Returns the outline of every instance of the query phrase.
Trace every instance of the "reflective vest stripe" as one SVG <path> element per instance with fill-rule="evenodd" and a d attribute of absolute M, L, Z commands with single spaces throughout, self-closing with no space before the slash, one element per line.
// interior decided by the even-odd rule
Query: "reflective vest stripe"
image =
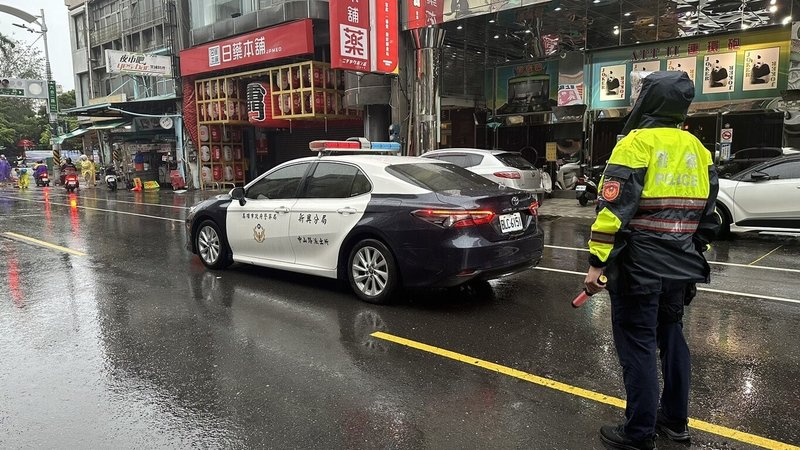
<path fill-rule="evenodd" d="M 665 209 L 670 208 L 696 210 L 704 210 L 706 203 L 706 198 L 670 197 L 660 197 L 658 198 L 641 198 L 639 202 L 639 209 L 651 210 L 652 209 Z"/>
<path fill-rule="evenodd" d="M 593 231 L 591 234 L 590 240 L 594 242 L 612 244 L 615 242 L 615 235 L 611 234 Z"/>
<path fill-rule="evenodd" d="M 633 228 L 660 232 L 681 234 L 688 233 L 694 233 L 699 225 L 699 221 L 688 221 L 651 218 L 635 218 L 631 220 L 629 225 Z"/>

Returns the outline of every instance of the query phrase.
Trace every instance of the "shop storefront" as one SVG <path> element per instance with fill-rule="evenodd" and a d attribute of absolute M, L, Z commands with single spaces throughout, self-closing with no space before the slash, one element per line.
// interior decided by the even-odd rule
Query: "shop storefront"
<path fill-rule="evenodd" d="M 624 117 L 635 98 L 636 81 L 631 79 L 638 72 L 650 72 L 660 70 L 684 71 L 695 81 L 696 95 L 684 128 L 697 136 L 719 160 L 726 160 L 739 150 L 754 147 L 780 147 L 786 144 L 784 137 L 784 118 L 788 113 L 781 96 L 787 90 L 791 48 L 791 38 L 788 26 L 711 36 L 701 36 L 649 45 L 644 45 L 600 51 L 589 54 L 589 71 L 591 79 L 590 104 L 592 123 L 592 159 L 602 162 L 607 159 L 624 124 Z"/>
<path fill-rule="evenodd" d="M 184 96 L 183 113 L 193 144 L 188 156 L 197 185 L 202 188 L 217 188 L 241 185 L 278 163 L 309 155 L 308 142 L 317 139 L 343 139 L 364 134 L 363 112 L 347 105 L 345 101 L 345 71 L 332 69 L 332 64 L 318 60 L 330 47 L 327 26 L 305 19 L 268 28 L 191 48 L 181 53 L 181 72 L 184 79 Z"/>

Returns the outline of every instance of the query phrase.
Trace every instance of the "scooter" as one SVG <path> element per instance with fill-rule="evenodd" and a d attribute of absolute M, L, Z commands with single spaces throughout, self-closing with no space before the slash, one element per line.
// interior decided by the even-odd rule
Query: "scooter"
<path fill-rule="evenodd" d="M 584 168 L 584 176 L 579 177 L 575 186 L 576 198 L 581 206 L 587 206 L 590 201 L 595 201 L 598 197 L 598 187 L 604 168 L 603 166 L 594 166 L 587 170 L 585 164 L 580 166 Z"/>
<path fill-rule="evenodd" d="M 118 178 L 115 171 L 112 167 L 108 167 L 105 172 L 105 177 L 104 179 L 107 186 L 110 191 L 116 191 L 118 187 Z"/>
<path fill-rule="evenodd" d="M 49 186 L 50 184 L 49 176 L 47 172 L 44 172 L 37 176 L 35 180 L 36 181 L 36 185 L 42 187 Z"/>
<path fill-rule="evenodd" d="M 576 162 L 572 162 L 564 163 L 560 161 L 561 163 L 558 168 L 556 175 L 556 188 L 562 190 L 570 190 L 574 188 L 577 182 L 580 169 L 580 164 Z"/>
<path fill-rule="evenodd" d="M 67 192 L 74 192 L 79 189 L 79 177 L 77 173 L 72 172 L 66 174 L 64 184 Z"/>

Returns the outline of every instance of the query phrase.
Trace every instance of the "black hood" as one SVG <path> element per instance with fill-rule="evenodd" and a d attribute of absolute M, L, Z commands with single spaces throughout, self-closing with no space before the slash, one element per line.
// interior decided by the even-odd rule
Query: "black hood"
<path fill-rule="evenodd" d="M 694 84 L 685 72 L 671 71 L 654 72 L 643 79 L 640 95 L 630 113 L 622 134 L 626 135 L 634 129 L 651 128 L 675 127 L 684 121 L 689 107 L 694 98 L 695 92 Z"/>

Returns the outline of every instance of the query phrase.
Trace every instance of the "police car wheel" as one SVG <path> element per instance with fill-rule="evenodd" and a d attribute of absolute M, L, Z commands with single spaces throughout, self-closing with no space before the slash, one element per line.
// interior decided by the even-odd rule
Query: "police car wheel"
<path fill-rule="evenodd" d="M 372 239 L 365 239 L 356 244 L 351 251 L 348 260 L 348 277 L 352 290 L 361 300 L 372 303 L 381 304 L 387 303 L 391 300 L 399 281 L 399 276 L 394 259 L 390 251 L 382 242 Z"/>
<path fill-rule="evenodd" d="M 205 220 L 198 228 L 195 238 L 197 252 L 201 260 L 206 267 L 213 269 L 221 269 L 230 265 L 227 245 L 220 232 L 216 224 L 210 220 Z"/>

